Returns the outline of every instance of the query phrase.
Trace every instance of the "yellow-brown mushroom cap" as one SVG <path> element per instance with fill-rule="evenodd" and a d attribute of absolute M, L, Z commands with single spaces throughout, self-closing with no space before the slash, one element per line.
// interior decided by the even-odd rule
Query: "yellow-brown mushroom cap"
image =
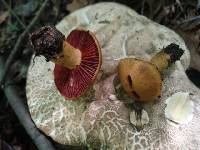
<path fill-rule="evenodd" d="M 145 102 L 154 100 L 159 97 L 160 97 L 162 88 L 162 81 L 160 73 L 155 65 L 149 62 L 143 60 L 139 60 L 134 58 L 126 58 L 119 61 L 119 69 L 118 71 L 120 80 L 122 85 L 124 89 L 127 93 L 130 96 L 134 97 L 136 101 L 141 101 Z"/>

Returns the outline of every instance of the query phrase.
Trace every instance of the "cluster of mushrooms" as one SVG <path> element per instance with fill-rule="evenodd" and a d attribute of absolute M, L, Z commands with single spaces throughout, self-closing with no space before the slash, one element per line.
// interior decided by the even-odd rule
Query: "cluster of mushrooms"
<path fill-rule="evenodd" d="M 79 97 L 82 96 L 95 80 L 100 69 L 102 60 L 101 49 L 99 44 L 95 36 L 92 32 L 80 29 L 76 29 L 70 32 L 67 38 L 59 31 L 55 27 L 51 26 L 45 26 L 34 32 L 31 36 L 31 41 L 35 51 L 35 56 L 43 55 L 47 61 L 51 61 L 55 63 L 54 73 L 55 83 L 60 93 L 67 99 L 75 100 Z M 125 58 L 120 60 L 118 68 L 118 75 L 123 88 L 129 96 L 133 98 L 135 111 L 141 120 L 142 103 L 152 101 L 161 98 L 162 80 L 160 72 L 165 69 L 169 67 L 171 64 L 180 59 L 184 52 L 178 45 L 173 43 L 162 49 L 159 53 L 158 53 L 149 61 L 133 58 Z"/>

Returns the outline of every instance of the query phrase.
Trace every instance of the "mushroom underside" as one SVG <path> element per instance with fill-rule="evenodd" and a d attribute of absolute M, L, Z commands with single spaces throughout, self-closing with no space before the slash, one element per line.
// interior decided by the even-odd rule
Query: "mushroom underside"
<path fill-rule="evenodd" d="M 58 89 L 61 93 L 66 99 L 75 99 L 79 97 L 85 93 L 85 92 L 93 82 L 95 79 L 101 65 L 101 57 L 99 45 L 97 41 L 94 36 L 93 37 L 89 31 L 79 30 L 73 30 L 69 35 L 66 40 L 68 43 L 76 49 L 80 50 L 81 54 L 81 60 L 80 65 L 79 65 L 74 69 L 69 69 L 60 65 L 55 65 L 54 73 L 55 79 L 55 83 Z"/>

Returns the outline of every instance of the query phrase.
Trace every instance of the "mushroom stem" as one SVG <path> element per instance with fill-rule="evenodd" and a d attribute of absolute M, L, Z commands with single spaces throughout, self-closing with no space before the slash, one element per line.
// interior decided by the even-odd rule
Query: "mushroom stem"
<path fill-rule="evenodd" d="M 31 38 L 32 46 L 33 44 L 36 56 L 43 55 L 46 59 L 48 61 L 50 60 L 55 63 L 65 67 L 69 69 L 74 69 L 78 66 L 76 65 L 80 65 L 81 59 L 81 53 L 79 49 L 77 49 L 67 42 L 67 40 L 64 35 L 53 26 L 45 26 L 32 33 Z"/>
<path fill-rule="evenodd" d="M 169 65 L 170 56 L 167 54 L 166 54 L 163 50 L 159 52 L 154 56 L 152 57 L 151 62 L 156 65 L 159 71 L 161 71 L 167 68 Z"/>
<path fill-rule="evenodd" d="M 50 60 L 55 63 L 63 66 L 69 69 L 75 69 L 76 67 L 76 66 L 80 65 L 81 59 L 81 54 L 80 50 L 75 48 L 72 46 L 66 41 L 63 42 L 63 46 L 62 51 L 54 58 Z"/>
<path fill-rule="evenodd" d="M 164 48 L 154 56 L 152 57 L 151 62 L 156 65 L 159 71 L 161 71 L 169 67 L 171 63 L 173 63 L 178 60 L 180 60 L 180 59 L 184 52 L 180 47 L 179 49 L 179 46 L 173 43 L 169 45 L 165 48 Z"/>

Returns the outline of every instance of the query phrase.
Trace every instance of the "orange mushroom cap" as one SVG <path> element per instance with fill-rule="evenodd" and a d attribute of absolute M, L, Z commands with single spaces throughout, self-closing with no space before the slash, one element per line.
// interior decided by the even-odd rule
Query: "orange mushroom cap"
<path fill-rule="evenodd" d="M 119 67 L 118 71 L 120 80 L 123 87 L 129 96 L 131 96 L 135 98 L 135 100 L 144 102 L 153 100 L 159 97 L 160 97 L 161 92 L 162 88 L 162 81 L 160 73 L 155 65 L 151 63 L 146 61 L 133 58 L 126 58 L 119 61 Z"/>
<path fill-rule="evenodd" d="M 160 73 L 163 69 L 165 69 L 170 66 L 170 64 L 180 59 L 184 52 L 177 44 L 173 43 L 171 43 L 165 48 L 164 48 L 154 56 L 152 58 L 150 62 L 142 60 L 131 58 L 127 58 L 120 60 L 119 65 L 119 77 L 123 87 L 129 96 L 133 96 L 137 101 L 145 101 L 143 102 L 154 100 L 160 97 L 162 88 L 162 81 Z"/>

